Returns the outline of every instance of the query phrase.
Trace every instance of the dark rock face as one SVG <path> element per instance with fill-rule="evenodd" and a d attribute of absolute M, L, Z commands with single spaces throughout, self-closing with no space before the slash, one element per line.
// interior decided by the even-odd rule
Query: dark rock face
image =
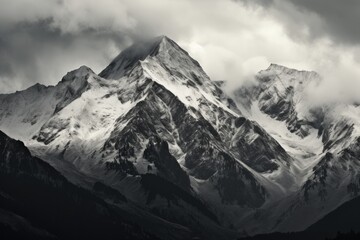
<path fill-rule="evenodd" d="M 351 136 L 354 129 L 354 124 L 349 123 L 345 120 L 337 122 L 328 124 L 324 126 L 323 134 L 322 136 L 322 140 L 324 144 L 324 148 L 323 151 L 329 150 L 330 149 L 335 148 L 348 140 Z"/>
<path fill-rule="evenodd" d="M 295 111 L 295 106 L 293 102 L 294 94 L 294 90 L 292 86 L 289 86 L 284 93 L 279 93 L 275 86 L 274 91 L 270 90 L 266 91 L 265 89 L 261 89 L 258 96 L 259 102 L 260 110 L 267 114 L 273 118 L 282 121 L 286 121 L 288 128 L 291 132 L 299 132 L 300 136 L 305 136 L 308 134 L 301 131 L 301 120 L 298 119 L 296 109 Z"/>
<path fill-rule="evenodd" d="M 158 137 L 151 137 L 147 146 L 143 153 L 143 157 L 151 163 L 154 163 L 159 172 L 159 176 L 161 176 L 166 179 L 167 179 L 171 182 L 175 183 L 185 189 L 190 189 L 190 181 L 188 175 L 183 171 L 175 158 L 169 152 L 168 142 L 162 140 Z"/>
<path fill-rule="evenodd" d="M 113 170 L 122 173 L 133 175 L 133 176 L 138 174 L 138 173 L 135 166 L 134 166 L 132 162 L 126 159 L 120 158 L 119 159 L 115 159 L 114 162 L 106 162 L 106 169 L 109 170 Z"/>
<path fill-rule="evenodd" d="M 261 110 L 269 115 L 274 118 L 275 118 L 279 120 L 283 120 L 293 117 L 291 116 L 294 111 L 294 107 L 291 100 L 293 98 L 294 92 L 293 87 L 289 86 L 291 87 L 286 88 L 284 95 L 284 96 L 280 95 L 277 91 L 275 96 L 270 94 L 270 92 L 266 94 L 261 94 L 261 99 L 260 97 L 259 103 L 261 107 Z M 274 104 L 270 104 L 272 105 L 267 104 L 268 101 L 270 101 Z"/>
<path fill-rule="evenodd" d="M 253 208 L 260 207 L 266 199 L 266 192 L 264 188 L 259 184 L 247 170 L 235 161 L 228 155 L 225 153 L 220 154 L 223 158 L 224 163 L 222 167 L 218 170 L 217 176 L 212 177 L 213 182 L 217 178 L 217 187 L 224 203 L 236 203 L 240 205 L 246 205 Z M 252 191 L 247 191 L 247 189 L 252 189 Z"/>
<path fill-rule="evenodd" d="M 305 200 L 308 201 L 310 200 L 310 192 L 315 191 L 318 197 L 323 201 L 325 201 L 327 194 L 327 189 L 326 187 L 328 172 L 330 169 L 329 165 L 330 163 L 333 159 L 334 158 L 332 154 L 329 153 L 328 152 L 314 168 L 312 177 L 306 181 L 303 187 L 304 195 Z"/>
<path fill-rule="evenodd" d="M 45 234 L 41 234 L 38 238 L 51 239 L 77 239 L 81 238 L 96 239 L 103 237 L 110 239 L 115 239 L 120 235 L 125 239 L 152 239 L 155 237 L 143 231 L 142 228 L 126 221 L 118 214 L 116 209 L 108 205 L 102 200 L 96 197 L 89 192 L 70 183 L 51 166 L 37 158 L 32 157 L 27 149 L 22 142 L 11 139 L 1 132 L 0 133 L 0 208 L 24 218 L 32 224 L 42 229 Z M 11 236 L 37 236 L 39 232 L 28 233 L 8 231 L 4 231 Z"/>
<path fill-rule="evenodd" d="M 167 199 L 169 207 L 172 204 L 178 205 L 180 201 L 184 201 L 194 207 L 201 212 L 206 216 L 213 221 L 218 223 L 218 220 L 215 214 L 210 211 L 208 206 L 205 205 L 202 201 L 195 197 L 190 193 L 162 178 L 152 174 L 146 174 L 141 176 L 141 184 L 148 194 L 147 203 L 149 204 L 154 201 L 157 195 Z"/>
<path fill-rule="evenodd" d="M 275 170 L 279 167 L 276 161 L 280 161 L 286 164 L 290 163 L 291 159 L 284 149 L 269 135 L 256 123 L 252 122 L 248 120 L 239 119 L 234 125 L 238 125 L 237 132 L 235 136 L 236 141 L 234 141 L 233 150 L 236 151 L 236 154 L 241 160 L 254 169 L 259 172 L 266 172 Z"/>
<path fill-rule="evenodd" d="M 228 231 L 221 230 L 221 222 L 208 204 L 193 192 L 190 192 L 176 185 L 157 175 L 146 173 L 148 174 L 141 175 L 141 179 L 140 181 L 141 187 L 145 192 L 147 197 L 146 200 L 146 206 L 150 208 L 152 213 L 169 221 L 186 226 L 198 234 L 192 238 L 207 239 L 232 239 L 237 236 L 232 233 L 229 235 Z M 163 203 L 160 205 L 157 203 L 159 202 Z"/>
<path fill-rule="evenodd" d="M 10 138 L 2 132 L 0 130 L 0 152 L 1 156 L 0 160 L 0 172 L 4 174 L 22 174 L 22 173 L 34 176 L 34 177 L 47 179 L 52 180 L 54 185 L 62 185 L 65 180 L 62 176 L 47 164 L 39 159 L 32 157 L 29 151 L 22 142 L 14 140 Z"/>
<path fill-rule="evenodd" d="M 127 202 L 127 198 L 122 194 L 118 191 L 100 182 L 96 182 L 93 187 L 93 189 L 94 191 L 105 199 L 109 199 L 113 201 L 115 203 Z"/>
<path fill-rule="evenodd" d="M 205 180 L 210 178 L 217 171 L 217 167 L 218 163 L 222 161 L 220 155 L 220 151 L 214 146 L 209 145 L 209 142 L 204 138 L 201 140 L 204 142 L 194 143 L 195 147 L 190 151 L 187 154 L 185 158 L 185 166 L 190 170 L 190 174 L 195 177 L 199 179 Z"/>

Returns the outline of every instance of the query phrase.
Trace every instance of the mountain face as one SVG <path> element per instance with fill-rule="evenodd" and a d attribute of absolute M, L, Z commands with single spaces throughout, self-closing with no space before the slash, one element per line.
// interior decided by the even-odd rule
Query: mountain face
<path fill-rule="evenodd" d="M 256 78 L 256 82 L 245 86 L 235 91 L 236 102 L 246 110 L 247 117 L 257 122 L 281 144 L 289 155 L 293 157 L 295 163 L 298 187 L 294 194 L 290 194 L 289 200 L 280 200 L 277 205 L 288 209 L 282 213 L 273 229 L 278 231 L 299 230 L 305 229 L 310 223 L 314 222 L 343 203 L 358 195 L 359 177 L 359 130 L 360 122 L 359 107 L 354 104 L 310 104 L 308 99 L 309 89 L 320 83 L 321 79 L 315 72 L 300 71 L 273 64 L 266 70 L 260 71 Z"/>
<path fill-rule="evenodd" d="M 159 228 L 148 231 L 159 237 L 169 239 L 183 239 L 192 235 L 206 239 L 231 239 L 241 235 L 279 231 L 302 230 L 346 201 L 357 195 L 359 191 L 358 161 L 359 157 L 359 109 L 356 105 L 336 106 L 341 115 L 334 114 L 335 109 L 329 106 L 310 106 L 306 97 L 308 88 L 319 83 L 322 79 L 314 72 L 299 71 L 273 64 L 266 70 L 259 72 L 255 83 L 236 90 L 232 99 L 221 89 L 225 83 L 212 81 L 197 62 L 184 50 L 169 38 L 163 36 L 151 40 L 136 43 L 123 51 L 98 75 L 85 66 L 70 72 L 55 86 L 46 87 L 38 84 L 25 90 L 11 94 L 0 95 L 0 129 L 12 137 L 22 140 L 33 155 L 46 161 L 71 182 L 118 206 L 138 222 L 140 216 L 146 216 L 143 224 L 146 232 L 154 218 L 172 225 L 166 236 Z"/>
<path fill-rule="evenodd" d="M 285 122 L 289 131 L 305 138 L 309 133 L 311 127 L 319 128 L 321 112 L 311 114 L 306 111 L 310 111 L 306 101 L 309 88 L 316 86 L 320 81 L 320 77 L 316 72 L 298 71 L 294 69 L 290 69 L 276 64 L 271 64 L 268 69 L 259 72 L 256 78 L 256 82 L 252 85 L 238 89 L 236 95 L 247 109 L 253 104 L 251 103 L 256 101 L 257 107 L 264 113 L 277 120 Z"/>

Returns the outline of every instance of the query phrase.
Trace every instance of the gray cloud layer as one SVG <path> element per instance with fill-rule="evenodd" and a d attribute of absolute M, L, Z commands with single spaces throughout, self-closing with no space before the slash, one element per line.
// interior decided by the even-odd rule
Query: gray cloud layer
<path fill-rule="evenodd" d="M 340 1 L 336 0 L 207 0 L 105 0 L 101 1 L 73 0 L 0 0 L 0 92 L 10 92 L 26 88 L 37 82 L 45 84 L 56 84 L 66 72 L 83 65 L 87 65 L 97 72 L 104 68 L 119 51 L 139 38 L 153 37 L 159 35 L 167 35 L 175 40 L 195 57 L 213 79 L 227 79 L 234 87 L 246 80 L 252 78 L 254 73 L 274 62 L 292 67 L 317 70 L 329 79 L 329 84 L 334 90 L 344 75 L 353 86 L 358 83 L 359 69 L 358 59 L 360 34 L 356 25 L 360 20 L 360 2 L 353 0 Z"/>
<path fill-rule="evenodd" d="M 307 37 L 315 38 L 324 37 L 329 37 L 338 44 L 343 44 L 358 45 L 360 42 L 360 28 L 356 27 L 360 20 L 360 1 L 354 0 L 281 0 L 238 0 L 254 6 L 255 5 L 263 7 L 267 10 L 271 10 L 276 12 L 276 16 L 280 18 L 292 34 L 296 35 L 296 32 L 305 27 L 309 34 Z"/>
<path fill-rule="evenodd" d="M 120 35 L 109 32 L 101 33 L 90 30 L 84 31 L 79 34 L 64 34 L 58 29 L 51 28 L 48 21 L 42 21 L 33 23 L 19 23 L 11 27 L 4 29 L 0 29 L 0 92 L 19 90 L 39 82 L 45 84 L 54 84 L 60 80 L 62 75 L 71 70 L 83 64 L 91 66 L 98 69 L 106 64 L 113 55 L 113 49 L 123 48 L 122 44 L 127 41 Z"/>

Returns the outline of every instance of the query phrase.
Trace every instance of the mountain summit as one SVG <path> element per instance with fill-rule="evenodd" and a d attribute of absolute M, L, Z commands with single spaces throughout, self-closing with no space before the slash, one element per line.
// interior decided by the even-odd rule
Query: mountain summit
<path fill-rule="evenodd" d="M 183 73 L 187 77 L 192 78 L 191 73 L 184 73 L 192 69 L 193 69 L 197 72 L 201 71 L 203 75 L 206 75 L 201 68 L 198 62 L 189 56 L 187 52 L 180 47 L 171 39 L 165 36 L 161 36 L 150 40 L 145 40 L 135 43 L 131 46 L 120 53 L 98 76 L 108 79 L 118 79 L 125 75 L 137 65 L 144 61 L 153 60 L 166 67 L 168 71 L 177 71 L 177 73 Z"/>

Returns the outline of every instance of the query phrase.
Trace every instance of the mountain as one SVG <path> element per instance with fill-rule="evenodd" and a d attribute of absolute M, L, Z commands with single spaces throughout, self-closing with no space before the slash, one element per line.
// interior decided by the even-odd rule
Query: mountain
<path fill-rule="evenodd" d="M 318 124 L 321 123 L 321 119 L 315 118 L 322 116 L 312 116 L 309 112 L 309 104 L 307 100 L 309 94 L 308 90 L 320 83 L 321 78 L 316 72 L 300 71 L 275 64 L 271 64 L 268 69 L 259 72 L 256 78 L 256 82 L 248 87 L 241 88 L 235 92 L 240 101 L 245 102 L 244 106 L 249 108 L 255 100 L 260 110 L 274 119 L 285 122 L 287 127 L 290 132 L 294 132 L 299 136 L 304 137 L 310 134 L 309 132 L 311 127 L 319 127 Z"/>
<path fill-rule="evenodd" d="M 35 85 L 23 91 L 0 95 L 0 129 L 10 136 L 24 142 L 33 156 L 44 160 L 71 182 L 120 210 L 135 222 L 139 221 L 147 232 L 166 239 L 183 239 L 187 237 L 196 237 L 204 239 L 234 239 L 242 236 L 279 231 L 298 231 L 304 229 L 358 194 L 358 168 L 359 150 L 358 125 L 359 107 L 352 104 L 331 106 L 312 104 L 308 97 L 310 88 L 323 80 L 314 72 L 300 71 L 273 64 L 267 69 L 260 72 L 253 83 L 245 85 L 229 94 L 223 89 L 227 82 L 212 81 L 197 61 L 166 35 L 154 39 L 138 42 L 122 51 L 103 71 L 96 75 L 89 67 L 83 66 L 66 74 L 56 86 Z M 151 221 L 157 221 L 159 226 L 151 225 Z M 340 115 L 334 113 L 341 110 Z"/>
<path fill-rule="evenodd" d="M 345 202 L 358 195 L 359 173 L 359 136 L 360 116 L 359 107 L 354 104 L 347 104 L 337 103 L 327 104 L 311 102 L 310 90 L 323 80 L 316 72 L 300 71 L 271 63 L 268 69 L 259 72 L 254 83 L 245 85 L 234 92 L 236 101 L 246 113 L 247 117 L 259 123 L 270 135 L 274 137 L 294 160 L 294 173 L 297 177 L 298 189 L 286 199 L 278 202 L 279 208 L 286 208 L 278 218 L 277 222 L 272 231 L 302 230 Z"/>

